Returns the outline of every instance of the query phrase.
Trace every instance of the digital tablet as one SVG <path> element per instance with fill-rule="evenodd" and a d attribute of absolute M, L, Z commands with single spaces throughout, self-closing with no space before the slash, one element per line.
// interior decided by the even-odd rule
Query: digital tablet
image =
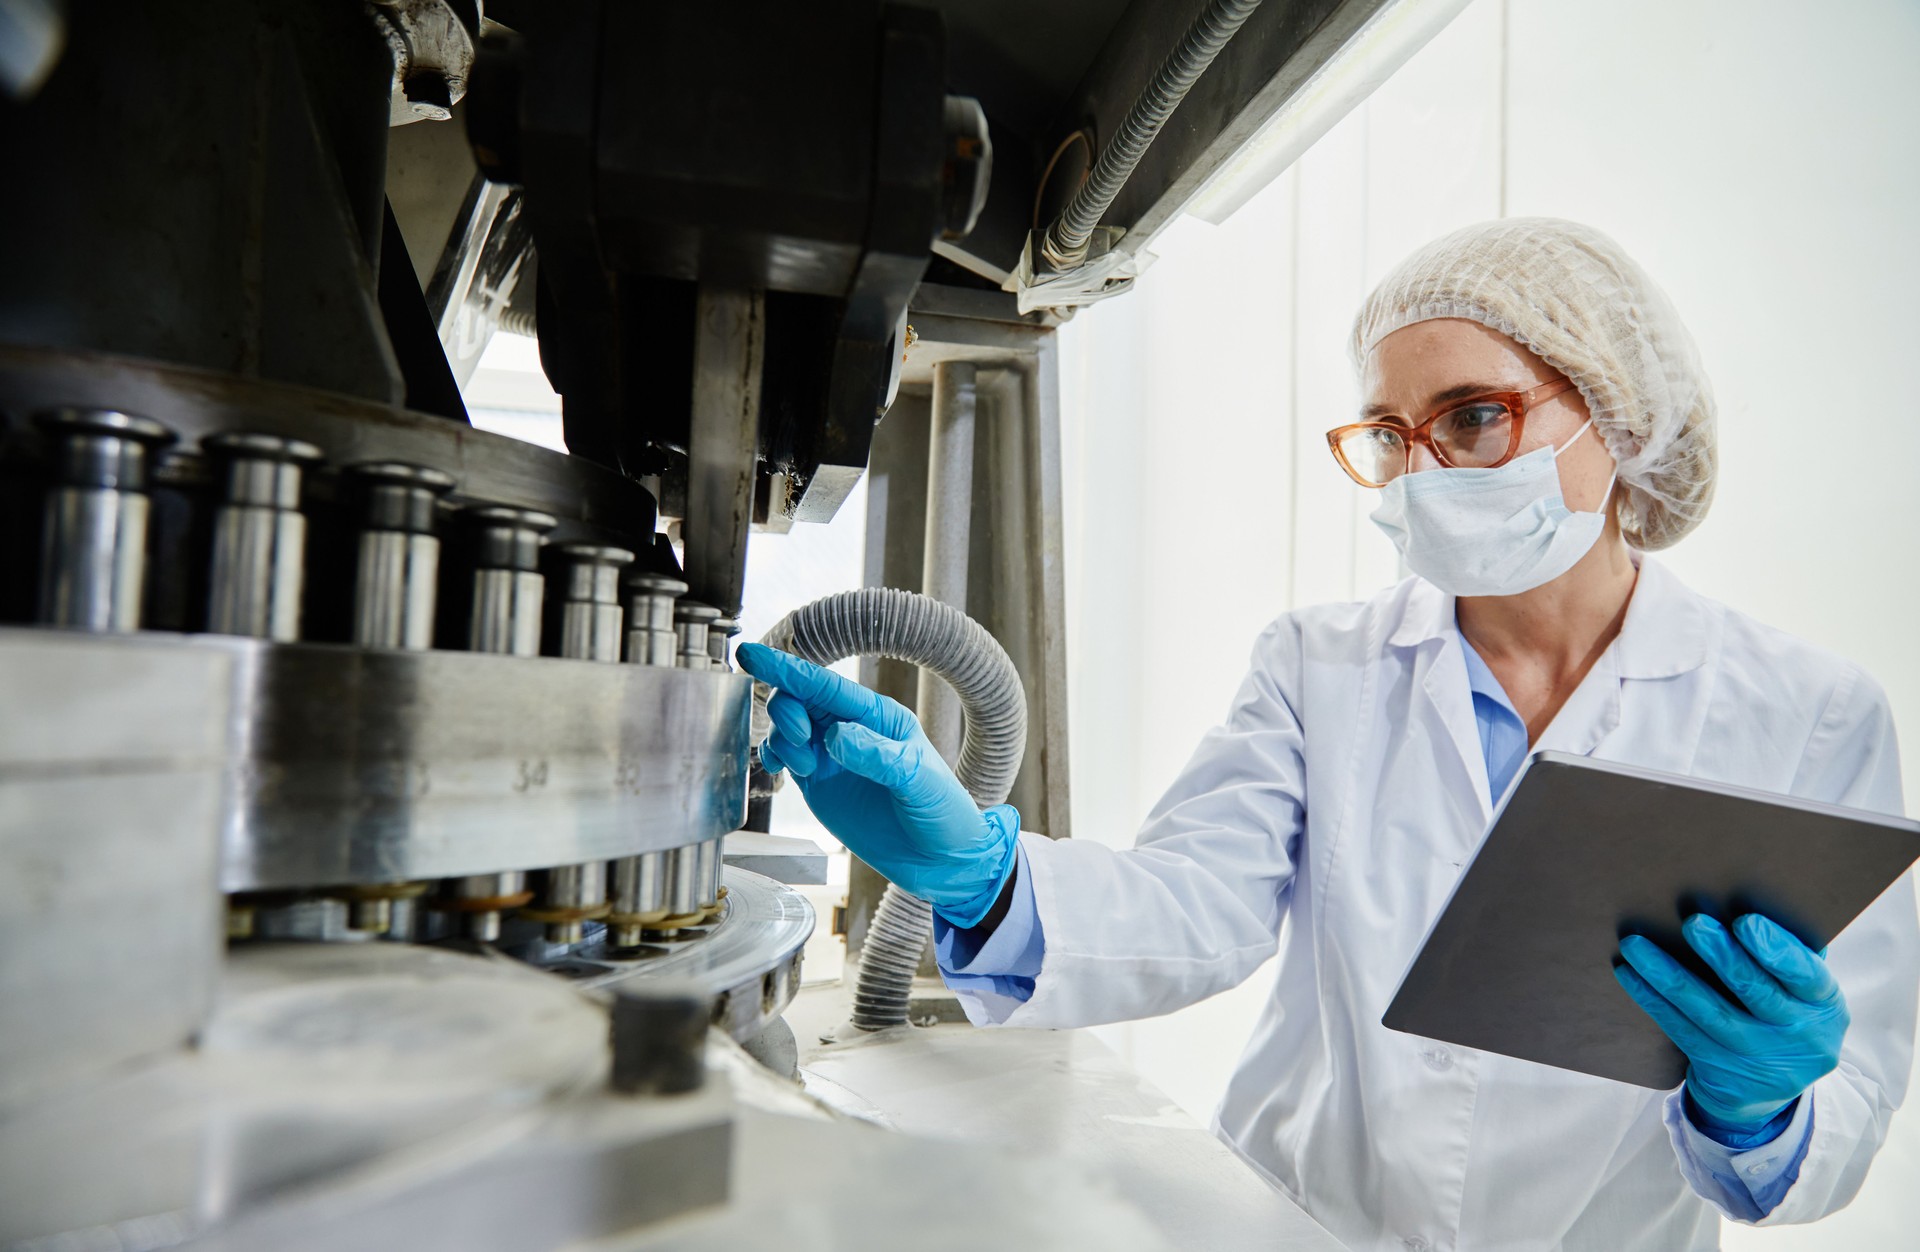
<path fill-rule="evenodd" d="M 1765 913 L 1816 950 L 1823 948 L 1920 857 L 1920 822 L 1554 752 L 1532 755 L 1414 960 L 1381 1022 L 1394 1030 L 1656 1089 L 1673 1088 L 1684 1078 L 1686 1058 L 1614 980 L 1618 940 L 1627 933 L 1645 934 L 1723 993 L 1725 989 L 1681 937 L 1683 918 L 1700 911 L 1726 922 L 1745 912 Z"/>

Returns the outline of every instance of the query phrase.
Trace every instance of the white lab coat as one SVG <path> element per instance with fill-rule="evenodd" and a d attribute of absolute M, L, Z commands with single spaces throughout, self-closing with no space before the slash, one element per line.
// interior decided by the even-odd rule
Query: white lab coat
<path fill-rule="evenodd" d="M 1390 997 L 1492 816 L 1452 598 L 1416 578 L 1367 601 L 1288 613 L 1262 633 L 1226 724 L 1210 732 L 1127 852 L 1088 842 L 1021 836 L 1045 943 L 1043 966 L 1027 1003 L 968 995 L 976 1019 L 1039 1027 L 1077 1026 L 1163 1014 L 1238 984 L 1280 947 L 1278 983 L 1222 1101 L 1220 1133 L 1353 1249 L 1686 1249 L 1717 1247 L 1719 1186 L 1688 1155 L 1677 1097 L 1397 1033 L 1379 1024 Z M 1860 668 L 1694 593 L 1647 559 L 1622 630 L 1536 746 L 1891 813 L 1901 811 L 1896 741 L 1884 693 Z M 1840 1066 L 1811 1089 L 1812 1140 L 1796 1182 L 1765 1222 L 1807 1222 L 1843 1206 L 1856 1192 L 1905 1092 L 1914 1033 L 1919 947 L 1912 882 L 1902 879 L 1831 945 L 1830 960 L 1853 1012 Z"/>

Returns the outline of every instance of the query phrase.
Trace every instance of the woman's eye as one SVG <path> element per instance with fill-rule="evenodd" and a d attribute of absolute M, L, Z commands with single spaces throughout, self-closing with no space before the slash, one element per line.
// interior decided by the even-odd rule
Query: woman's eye
<path fill-rule="evenodd" d="M 1498 423 L 1506 418 L 1507 412 L 1504 407 L 1496 404 L 1466 406 L 1450 415 L 1452 424 L 1459 430 L 1476 430 Z"/>

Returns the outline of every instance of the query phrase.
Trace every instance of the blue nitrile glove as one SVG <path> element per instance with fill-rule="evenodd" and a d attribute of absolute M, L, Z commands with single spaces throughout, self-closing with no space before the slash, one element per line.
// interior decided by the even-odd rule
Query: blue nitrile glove
<path fill-rule="evenodd" d="M 899 703 L 819 666 L 757 643 L 740 644 L 735 658 L 742 669 L 777 690 L 766 707 L 776 729 L 760 750 L 761 766 L 769 772 L 790 771 L 812 811 L 847 847 L 906 892 L 933 905 L 949 921 L 964 928 L 977 924 L 990 910 L 1015 864 L 1019 814 L 1007 804 L 981 811 L 928 740 L 914 715 Z"/>
<path fill-rule="evenodd" d="M 1682 925 L 1687 942 L 1740 1000 L 1734 1005 L 1647 938 L 1629 935 L 1619 946 L 1627 965 L 1614 969 L 1620 983 L 1690 1060 L 1685 1085 L 1689 1117 L 1700 1130 L 1726 1146 L 1744 1148 L 1770 1141 L 1780 1127 L 1772 1126 L 1817 1079 L 1836 1069 L 1850 1017 L 1843 994 L 1823 958 L 1773 921 L 1755 913 L 1736 918 L 1730 931 L 1713 918 L 1696 913 Z"/>

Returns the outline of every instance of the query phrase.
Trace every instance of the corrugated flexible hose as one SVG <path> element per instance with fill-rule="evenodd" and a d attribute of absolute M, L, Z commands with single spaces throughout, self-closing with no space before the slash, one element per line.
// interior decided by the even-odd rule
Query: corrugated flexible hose
<path fill-rule="evenodd" d="M 1024 689 L 1010 657 L 984 628 L 955 608 L 915 593 L 874 587 L 825 597 L 794 611 L 769 631 L 762 642 L 824 666 L 855 655 L 876 655 L 914 663 L 934 672 L 953 686 L 963 705 L 965 729 L 956 774 L 977 805 L 984 809 L 1006 801 L 1025 751 L 1027 713 Z M 889 883 L 867 933 L 855 982 L 853 1024 L 869 1032 L 905 1023 L 911 985 L 931 933 L 932 907 Z M 754 737 L 760 742 L 771 728 L 764 711 L 768 688 L 756 683 Z"/>
<path fill-rule="evenodd" d="M 1087 178 L 1043 237 L 1043 256 L 1050 265 L 1064 272 L 1085 262 L 1090 236 L 1156 137 L 1196 81 L 1260 4 L 1262 0 L 1212 0 L 1187 30 L 1183 38 L 1133 104 L 1115 135 L 1106 145 Z"/>

